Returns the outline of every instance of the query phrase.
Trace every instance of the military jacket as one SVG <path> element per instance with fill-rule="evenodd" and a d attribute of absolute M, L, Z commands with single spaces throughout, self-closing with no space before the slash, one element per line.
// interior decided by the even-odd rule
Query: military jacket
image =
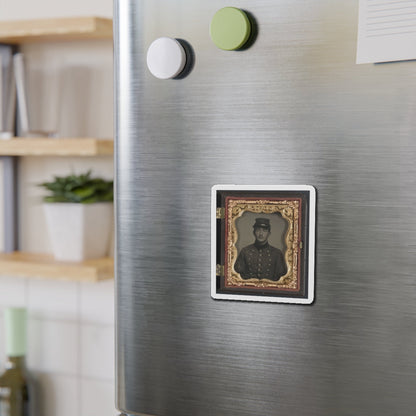
<path fill-rule="evenodd" d="M 279 249 L 267 244 L 262 246 L 254 244 L 244 247 L 238 256 L 234 268 L 236 272 L 240 274 L 243 279 L 250 279 L 254 278 L 259 279 L 267 279 L 276 281 L 288 271 L 282 253 Z"/>

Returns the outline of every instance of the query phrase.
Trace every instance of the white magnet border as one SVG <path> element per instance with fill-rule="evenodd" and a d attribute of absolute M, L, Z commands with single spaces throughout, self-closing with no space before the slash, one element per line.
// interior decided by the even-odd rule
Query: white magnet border
<path fill-rule="evenodd" d="M 226 300 L 249 301 L 275 303 L 298 304 L 312 304 L 314 300 L 315 288 L 315 247 L 316 225 L 316 189 L 310 185 L 233 185 L 219 184 L 213 186 L 211 190 L 211 298 L 218 300 Z M 240 295 L 217 293 L 216 286 L 217 279 L 216 272 L 217 260 L 216 256 L 217 252 L 217 221 L 216 217 L 217 199 L 217 192 L 222 190 L 229 191 L 305 191 L 309 192 L 309 230 L 308 253 L 308 293 L 306 298 L 273 297 L 250 295 Z"/>

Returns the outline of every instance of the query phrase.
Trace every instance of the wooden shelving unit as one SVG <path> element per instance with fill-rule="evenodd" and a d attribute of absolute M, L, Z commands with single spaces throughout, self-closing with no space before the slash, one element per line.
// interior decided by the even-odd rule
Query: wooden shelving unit
<path fill-rule="evenodd" d="M 55 261 L 51 255 L 17 252 L 5 253 L 0 254 L 0 266 L 1 274 L 17 276 L 29 278 L 43 278 L 90 282 L 97 282 L 103 280 L 112 279 L 114 276 L 114 262 L 112 258 L 105 258 L 89 260 L 79 263 L 59 262 Z"/>
<path fill-rule="evenodd" d="M 67 40 L 92 39 L 112 39 L 112 19 L 93 17 L 78 17 L 73 18 L 40 19 L 32 20 L 8 21 L 0 22 L 0 42 L 10 44 L 19 44 L 31 42 L 58 41 Z"/>
<path fill-rule="evenodd" d="M 113 36 L 112 20 L 107 18 L 88 17 L 43 19 L 0 22 L 0 43 L 18 45 L 27 43 L 105 39 L 111 40 Z M 4 164 L 7 168 L 7 186 L 8 192 L 6 200 L 10 200 L 7 206 L 9 212 L 15 212 L 17 203 L 13 195 L 15 194 L 17 163 L 20 156 L 73 156 L 77 157 L 92 156 L 104 156 L 113 154 L 113 140 L 90 138 L 22 138 L 17 137 L 10 139 L 0 139 L 0 156 L 4 158 Z M 114 278 L 114 261 L 110 258 L 105 258 L 76 263 L 68 263 L 58 262 L 50 255 L 16 252 L 0 253 L 0 274 L 19 276 L 94 282 Z M 13 233 L 9 230 L 5 239 L 5 247 L 15 246 Z"/>
<path fill-rule="evenodd" d="M 113 140 L 109 140 L 90 138 L 17 138 L 0 140 L 0 156 L 104 156 L 113 154 Z"/>

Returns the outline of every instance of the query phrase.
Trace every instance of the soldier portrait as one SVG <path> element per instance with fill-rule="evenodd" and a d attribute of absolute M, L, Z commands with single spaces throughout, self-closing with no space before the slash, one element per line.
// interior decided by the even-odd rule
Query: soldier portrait
<path fill-rule="evenodd" d="M 290 186 L 260 186 L 216 185 L 212 189 L 213 202 L 212 233 L 213 237 L 211 294 L 214 299 L 309 304 L 313 301 L 314 275 L 314 247 L 315 207 L 316 201 L 314 188 L 308 185 Z"/>
<path fill-rule="evenodd" d="M 241 278 L 245 280 L 252 279 L 265 279 L 277 281 L 286 274 L 287 268 L 282 250 L 269 244 L 269 239 L 272 234 L 270 220 L 269 218 L 256 218 L 252 227 L 253 243 L 242 248 L 237 257 L 234 267 L 235 271 L 240 274 Z"/>

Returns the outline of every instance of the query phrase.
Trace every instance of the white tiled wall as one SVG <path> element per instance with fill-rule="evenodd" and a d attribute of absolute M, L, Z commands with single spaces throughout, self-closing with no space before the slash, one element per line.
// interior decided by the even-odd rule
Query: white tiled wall
<path fill-rule="evenodd" d="M 5 360 L 3 311 L 6 306 L 26 306 L 29 311 L 27 364 L 33 379 L 36 416 L 113 416 L 117 414 L 114 404 L 114 282 L 84 283 L 35 279 L 26 279 L 2 275 L 0 268 L 0 372 Z M 112 41 L 69 42 L 25 45 L 23 51 L 27 60 L 29 96 L 34 125 L 39 128 L 56 128 L 60 136 L 101 137 L 110 139 L 113 135 L 112 110 Z M 94 158 L 21 158 L 19 170 L 20 248 L 26 251 L 50 253 L 50 243 L 46 232 L 41 203 L 42 189 L 35 184 L 50 179 L 57 174 L 78 173 L 91 169 L 97 174 L 108 178 L 113 176 L 112 157 Z M 12 1 L 0 0 L 0 20 L 12 20 L 55 17 L 92 16 L 112 17 L 112 0 L 74 0 L 67 2 L 52 0 L 16 0 Z M 3 246 L 3 190 L 0 188 L 0 251 Z"/>
<path fill-rule="evenodd" d="M 4 277 L 0 277 L 0 365 L 4 363 L 5 356 L 4 347 L 4 332 L 3 311 L 6 306 L 27 306 L 29 315 L 28 328 L 28 342 L 27 365 L 33 380 L 36 413 L 32 416 L 113 416 L 117 414 L 114 405 L 114 320 L 113 309 L 114 281 L 110 280 L 99 283 L 85 283 Z"/>

